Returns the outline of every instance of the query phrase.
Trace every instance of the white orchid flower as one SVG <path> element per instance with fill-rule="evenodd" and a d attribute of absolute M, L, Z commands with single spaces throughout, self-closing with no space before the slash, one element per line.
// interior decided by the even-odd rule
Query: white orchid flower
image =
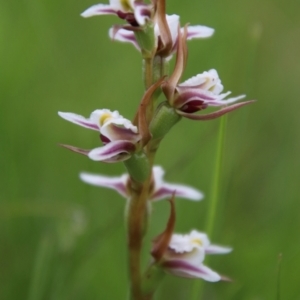
<path fill-rule="evenodd" d="M 72 146 L 64 145 L 63 146 L 75 152 L 86 155 L 93 160 L 107 162 L 112 162 L 123 161 L 129 158 L 136 149 L 136 145 L 140 138 L 137 127 L 132 124 L 131 121 L 120 115 L 118 111 L 111 111 L 107 109 L 102 109 L 100 110 L 96 110 L 92 112 L 89 118 L 88 118 L 72 113 L 59 112 L 58 114 L 64 119 L 83 127 L 98 131 L 100 134 L 100 138 L 103 142 L 104 146 L 89 150 L 78 148 Z"/>
<path fill-rule="evenodd" d="M 177 276 L 189 278 L 201 278 L 207 281 L 214 282 L 218 281 L 222 279 L 220 275 L 203 264 L 206 254 L 225 254 L 231 252 L 231 248 L 214 245 L 211 245 L 209 240 L 206 234 L 193 230 L 188 234 L 183 235 L 181 234 L 172 234 L 167 250 L 164 252 L 160 262 L 160 265 L 166 272 Z"/>
<path fill-rule="evenodd" d="M 163 180 L 164 174 L 164 170 L 159 166 L 153 166 L 153 178 L 150 192 L 149 193 L 149 200 L 156 201 L 170 197 L 175 192 L 177 197 L 185 198 L 191 200 L 198 201 L 203 198 L 203 194 L 199 191 L 191 187 L 185 185 L 177 184 L 172 184 L 168 183 Z M 126 198 L 131 197 L 127 189 L 127 185 L 129 178 L 129 174 L 124 174 L 118 177 L 110 177 L 96 174 L 92 174 L 84 172 L 80 174 L 80 179 L 89 184 L 101 187 L 109 188 L 115 190 L 122 196 Z"/>
<path fill-rule="evenodd" d="M 241 95 L 233 98 L 225 99 L 231 92 L 221 93 L 223 90 L 223 86 L 216 70 L 215 69 L 211 69 L 195 76 L 176 86 L 175 96 L 172 100 L 172 105 L 182 116 L 189 117 L 193 113 L 199 111 L 208 107 L 209 106 L 222 106 L 233 103 L 245 97 L 245 95 Z"/>
<path fill-rule="evenodd" d="M 217 118 L 225 114 L 235 110 L 243 106 L 253 103 L 253 100 L 237 103 L 228 106 L 227 105 L 237 101 L 245 97 L 245 95 L 242 95 L 224 100 L 232 92 L 222 93 L 223 89 L 223 86 L 216 70 L 212 69 L 189 79 L 182 83 L 179 83 L 186 65 L 187 55 L 186 37 L 188 33 L 186 26 L 183 31 L 179 33 L 177 38 L 178 40 L 176 48 L 177 49 L 175 66 L 172 74 L 162 85 L 162 89 L 170 106 L 174 108 L 179 115 L 194 120 L 209 120 Z M 211 113 L 199 115 L 193 114 L 208 107 L 209 106 L 225 106 L 225 107 Z"/>

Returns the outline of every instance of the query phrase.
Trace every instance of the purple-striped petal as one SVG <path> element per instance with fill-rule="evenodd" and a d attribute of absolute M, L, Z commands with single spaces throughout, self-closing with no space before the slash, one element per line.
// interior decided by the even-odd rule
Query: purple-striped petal
<path fill-rule="evenodd" d="M 125 42 L 130 43 L 139 51 L 141 50 L 137 42 L 134 34 L 133 31 L 129 31 L 122 28 L 117 29 L 113 27 L 109 29 L 109 37 L 113 40 L 115 40 L 121 42 Z"/>
<path fill-rule="evenodd" d="M 185 89 L 184 91 L 178 94 L 174 101 L 174 107 L 180 110 L 184 111 L 188 110 L 188 108 L 192 102 L 195 107 L 201 107 L 204 103 L 206 106 L 211 104 L 213 102 L 217 101 L 218 97 L 218 96 L 204 90 L 190 89 Z M 197 100 L 199 103 L 199 105 L 197 105 Z"/>
<path fill-rule="evenodd" d="M 123 127 L 119 127 L 115 124 L 111 123 L 111 124 L 102 127 L 101 130 L 101 134 L 102 134 L 107 137 L 112 141 L 119 140 L 125 140 L 130 141 L 134 143 L 137 143 L 141 138 L 141 136 L 137 133 L 132 132 L 131 130 Z"/>
<path fill-rule="evenodd" d="M 198 201 L 204 198 L 203 194 L 199 191 L 191 187 L 183 185 L 177 184 L 170 184 L 164 183 L 159 189 L 155 191 L 151 197 L 151 200 L 155 201 L 170 197 L 175 191 L 176 197 L 177 197 Z"/>
<path fill-rule="evenodd" d="M 197 266 L 192 265 L 183 260 L 168 260 L 170 261 L 165 261 L 162 265 L 166 272 L 170 273 L 177 276 L 188 278 L 201 278 L 207 281 L 214 282 L 221 280 L 221 276 L 214 271 L 207 267 L 203 265 Z"/>
<path fill-rule="evenodd" d="M 92 185 L 112 189 L 116 191 L 122 196 L 126 198 L 129 196 L 127 192 L 126 183 L 129 177 L 127 174 L 122 175 L 118 177 L 111 177 L 88 173 L 84 172 L 80 173 L 80 179 L 85 182 Z"/>
<path fill-rule="evenodd" d="M 150 199 L 154 201 L 160 200 L 166 198 L 171 197 L 175 191 L 176 197 L 180 197 L 192 200 L 196 200 L 197 201 L 202 199 L 203 198 L 203 194 L 199 191 L 191 187 L 179 184 L 171 184 L 164 182 L 163 178 L 164 176 L 164 170 L 159 166 L 154 166 L 153 169 L 154 186 L 154 190 L 152 194 Z"/>
<path fill-rule="evenodd" d="M 188 26 L 187 29 L 187 40 L 190 40 L 196 38 L 206 38 L 211 37 L 214 33 L 214 29 L 206 26 L 196 25 L 194 26 Z"/>
<path fill-rule="evenodd" d="M 242 99 L 246 97 L 246 95 L 242 95 L 223 100 L 223 99 L 232 92 L 226 92 L 228 93 L 221 94 L 217 100 L 209 102 L 207 100 L 207 104 L 210 106 L 222 106 L 230 104 Z"/>
<path fill-rule="evenodd" d="M 97 161 L 101 161 L 109 163 L 123 161 L 129 158 L 136 148 L 135 144 L 131 142 L 122 140 L 118 140 L 120 141 L 114 141 L 109 143 L 102 147 L 96 148 L 90 151 L 88 155 L 90 159 Z"/>
<path fill-rule="evenodd" d="M 218 95 L 216 95 L 208 91 L 203 90 L 199 89 L 186 89 L 180 93 L 177 97 L 174 102 L 174 106 L 177 108 L 180 108 L 187 104 L 191 101 L 200 101 L 210 106 L 222 106 L 230 104 L 235 102 L 241 99 L 245 98 L 245 95 L 242 95 L 224 100 L 222 100 L 232 92 L 229 92 Z"/>
<path fill-rule="evenodd" d="M 205 248 L 205 253 L 208 254 L 225 254 L 230 253 L 233 249 L 229 247 L 224 247 L 216 245 L 210 245 Z"/>
<path fill-rule="evenodd" d="M 224 115 L 225 114 L 235 110 L 239 108 L 252 103 L 256 101 L 254 100 L 250 100 L 252 101 L 248 101 L 231 105 L 232 106 L 225 107 L 219 110 L 208 114 L 200 115 L 192 114 L 183 112 L 179 110 L 176 110 L 177 113 L 182 116 L 192 120 L 196 120 L 203 121 L 215 119 Z"/>
<path fill-rule="evenodd" d="M 141 3 L 137 1 L 134 5 L 134 15 L 136 20 L 138 24 L 142 26 L 146 24 L 146 21 L 150 19 L 151 15 L 151 11 L 148 5 Z"/>
<path fill-rule="evenodd" d="M 94 16 L 101 15 L 117 14 L 117 8 L 110 5 L 102 4 L 98 4 L 92 6 L 86 10 L 80 15 L 85 18 L 86 18 Z"/>
<path fill-rule="evenodd" d="M 90 119 L 88 119 L 80 115 L 79 115 L 72 113 L 62 112 L 58 112 L 58 115 L 64 119 L 80 126 L 94 130 L 98 131 L 99 129 L 99 127 L 97 123 Z"/>

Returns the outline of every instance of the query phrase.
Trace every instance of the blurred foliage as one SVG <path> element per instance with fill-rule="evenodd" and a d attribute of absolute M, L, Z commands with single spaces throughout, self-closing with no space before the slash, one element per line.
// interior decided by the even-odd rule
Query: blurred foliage
<path fill-rule="evenodd" d="M 85 185 L 78 180 L 78 173 L 82 170 L 114 175 L 124 172 L 122 164 L 98 164 L 56 146 L 61 142 L 88 148 L 98 146 L 98 140 L 94 133 L 64 121 L 57 116 L 57 110 L 74 112 L 87 116 L 96 108 L 118 109 L 125 117 L 132 118 L 143 93 L 140 56 L 132 46 L 109 41 L 107 32 L 109 27 L 120 21 L 113 17 L 97 17 L 85 20 L 79 17 L 79 13 L 94 3 L 93 1 L 52 0 L 4 1 L 0 1 L 0 79 L 1 83 L 0 122 L 0 282 L 0 299 L 56 300 L 97 299 L 124 299 L 127 293 L 126 241 L 123 217 L 124 200 L 112 191 Z M 189 60 L 184 79 L 212 68 L 217 68 L 226 90 L 232 90 L 234 95 L 246 93 L 248 99 L 258 99 L 257 103 L 229 115 L 224 168 L 222 178 L 222 200 L 219 206 L 214 242 L 234 246 L 234 252 L 228 256 L 214 257 L 210 260 L 210 266 L 234 279 L 232 283 L 205 284 L 205 299 L 258 300 L 276 299 L 278 268 L 278 255 L 282 253 L 282 270 L 280 278 L 281 300 L 300 300 L 299 274 L 300 266 L 300 210 L 299 195 L 300 163 L 299 75 L 300 69 L 300 2 L 293 0 L 195 0 L 186 2 L 175 0 L 168 2 L 168 14 L 180 13 L 182 23 L 201 24 L 216 28 L 213 39 L 189 42 Z M 204 191 L 206 199 L 199 203 L 177 200 L 178 218 L 176 228 L 178 232 L 186 232 L 193 228 L 203 230 L 209 199 L 219 120 L 201 123 L 183 120 L 171 132 L 162 144 L 156 161 L 165 167 L 168 181 L 187 183 Z M 168 276 L 157 293 L 157 299 L 188 299 L 193 281 Z M 167 202 L 154 204 L 153 216 L 148 240 L 163 229 L 168 213 Z M 145 265 L 150 258 L 145 250 Z"/>

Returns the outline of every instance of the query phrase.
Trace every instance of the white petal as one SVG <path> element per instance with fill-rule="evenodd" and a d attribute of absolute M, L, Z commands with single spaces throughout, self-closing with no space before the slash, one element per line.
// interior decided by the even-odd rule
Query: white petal
<path fill-rule="evenodd" d="M 110 28 L 109 31 L 109 36 L 112 40 L 116 40 L 120 42 L 126 42 L 131 43 L 139 52 L 140 50 L 140 48 L 136 40 L 134 33 L 131 31 L 126 30 L 121 28 L 122 29 L 115 30 L 114 28 Z"/>
<path fill-rule="evenodd" d="M 165 271 L 174 275 L 187 278 L 201 278 L 207 281 L 214 282 L 221 280 L 221 276 L 214 271 L 207 267 L 203 265 L 198 265 L 200 266 L 190 264 L 183 260 L 179 260 L 168 261 L 164 262 L 162 266 L 164 267 Z"/>
<path fill-rule="evenodd" d="M 199 272 L 195 272 L 191 271 L 187 273 L 190 273 L 188 274 L 195 277 L 193 278 L 201 278 L 207 281 L 212 282 L 216 282 L 221 280 L 221 276 L 217 273 L 211 269 L 206 266 L 202 265 L 201 266 L 197 268 L 199 268 Z"/>
<path fill-rule="evenodd" d="M 196 25 L 194 26 L 188 26 L 187 31 L 187 40 L 190 40 L 196 38 L 207 38 L 213 35 L 214 31 L 214 29 L 206 26 Z M 184 30 L 182 29 L 181 29 L 182 31 Z"/>
<path fill-rule="evenodd" d="M 219 98 L 215 101 L 210 101 L 212 102 L 207 101 L 207 104 L 210 106 L 218 106 L 227 105 L 235 102 L 246 97 L 246 95 L 242 95 L 235 97 L 223 100 L 223 97 L 225 97 L 232 92 L 226 92 L 228 93 L 220 94 L 221 98 Z"/>
<path fill-rule="evenodd" d="M 175 15 L 166 15 L 166 18 L 170 31 L 173 43 L 173 46 L 176 43 L 178 35 L 178 29 L 179 21 L 180 17 L 179 16 L 174 14 Z"/>
<path fill-rule="evenodd" d="M 134 2 L 137 0 L 110 0 L 110 6 L 116 9 L 117 10 L 124 12 L 128 12 L 128 11 L 133 9 Z"/>
<path fill-rule="evenodd" d="M 134 6 L 134 15 L 136 20 L 138 24 L 142 26 L 146 24 L 146 21 L 150 19 L 151 12 L 148 6 L 142 3 L 138 3 L 137 1 Z"/>
<path fill-rule="evenodd" d="M 108 109 L 97 109 L 91 113 L 90 118 L 95 123 L 99 125 L 99 127 L 102 127 L 108 120 L 117 118 L 121 117 L 118 111 L 112 111 Z"/>
<path fill-rule="evenodd" d="M 89 17 L 100 15 L 116 14 L 118 8 L 111 5 L 101 4 L 96 4 L 98 5 L 94 5 L 89 8 L 82 13 L 81 16 L 86 18 Z"/>
<path fill-rule="evenodd" d="M 174 14 L 175 15 L 166 15 L 166 18 L 170 31 L 173 44 L 173 45 L 176 43 L 178 35 L 178 29 L 179 21 L 180 17 L 179 16 Z M 160 36 L 160 31 L 158 26 L 156 22 L 154 29 L 154 32 L 156 37 Z"/>
<path fill-rule="evenodd" d="M 194 245 L 191 243 L 188 235 L 178 234 L 173 234 L 171 238 L 171 240 L 169 244 L 169 248 L 173 250 L 175 253 L 179 253 L 190 252 L 194 249 Z"/>
<path fill-rule="evenodd" d="M 171 240 L 169 244 L 170 249 L 171 249 L 177 253 L 193 252 L 193 256 L 203 256 L 202 253 L 198 253 L 198 251 L 192 251 L 195 249 L 200 249 L 203 253 L 204 254 L 206 247 L 209 246 L 210 242 L 206 234 L 205 233 L 201 233 L 195 230 L 193 230 L 188 234 L 173 234 L 171 238 Z"/>
<path fill-rule="evenodd" d="M 175 191 L 175 196 L 178 197 L 196 201 L 203 199 L 204 195 L 199 191 L 191 187 L 183 185 L 177 184 L 173 184 L 163 183 L 160 188 L 155 187 L 155 192 L 151 195 L 151 199 L 154 201 L 160 200 L 172 196 Z"/>
<path fill-rule="evenodd" d="M 206 254 L 225 254 L 230 253 L 233 249 L 229 247 L 225 247 L 216 245 L 212 245 L 208 246 L 205 250 Z"/>
<path fill-rule="evenodd" d="M 96 148 L 90 151 L 88 155 L 90 159 L 97 161 L 110 162 L 108 163 L 123 161 L 127 159 L 131 156 L 131 153 L 135 151 L 135 145 L 132 143 L 127 141 L 121 140 L 119 141 L 114 141 L 109 143 L 102 147 Z"/>
<path fill-rule="evenodd" d="M 111 141 L 124 140 L 129 141 L 135 144 L 142 138 L 139 134 L 133 132 L 129 129 L 117 125 L 113 123 L 110 124 L 105 124 L 105 126 L 101 127 L 100 132 L 100 133 Z"/>
<path fill-rule="evenodd" d="M 129 176 L 126 174 L 124 174 L 119 177 L 113 177 L 103 176 L 98 174 L 94 174 L 82 172 L 80 175 L 81 180 L 89 184 L 96 186 L 108 188 L 116 190 L 120 195 L 126 198 L 128 198 L 127 190 L 126 187 L 126 183 L 128 179 Z"/>
<path fill-rule="evenodd" d="M 216 70 L 212 69 L 199 74 L 198 74 L 180 84 L 178 87 L 181 88 L 191 87 L 196 89 L 206 91 L 213 94 L 214 95 L 219 95 L 223 90 L 223 86 Z"/>
<path fill-rule="evenodd" d="M 206 82 L 206 79 L 204 75 L 202 74 L 196 74 L 198 75 L 194 76 L 179 84 L 179 87 L 192 87 L 201 85 Z"/>
<path fill-rule="evenodd" d="M 171 184 L 164 182 L 163 178 L 165 173 L 162 167 L 158 166 L 154 166 L 153 169 L 154 186 L 154 190 L 152 194 L 150 199 L 154 201 L 155 201 L 170 197 L 172 196 L 175 191 L 177 193 L 174 195 L 183 198 L 197 201 L 201 200 L 204 196 L 201 192 L 191 187 L 185 185 L 177 184 Z"/>
<path fill-rule="evenodd" d="M 99 129 L 99 128 L 98 124 L 93 121 L 93 120 L 85 118 L 85 117 L 72 113 L 58 112 L 58 115 L 64 119 L 69 121 L 73 123 L 81 126 L 87 128 L 98 131 Z"/>
<path fill-rule="evenodd" d="M 159 189 L 163 184 L 164 183 L 163 178 L 165 173 L 164 169 L 160 166 L 154 166 L 153 169 L 153 176 L 155 185 L 155 189 Z"/>

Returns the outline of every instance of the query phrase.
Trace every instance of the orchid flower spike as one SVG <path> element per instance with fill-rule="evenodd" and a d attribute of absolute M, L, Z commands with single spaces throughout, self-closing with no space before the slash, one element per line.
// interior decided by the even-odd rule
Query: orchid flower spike
<path fill-rule="evenodd" d="M 151 15 L 151 6 L 146 4 L 141 0 L 110 0 L 108 4 L 100 4 L 94 5 L 89 8 L 80 15 L 85 18 L 100 15 L 116 15 L 120 18 L 126 20 L 131 26 L 135 27 L 142 26 L 150 19 Z"/>
<path fill-rule="evenodd" d="M 199 191 L 191 187 L 185 185 L 177 184 L 172 184 L 168 183 L 163 180 L 164 174 L 165 173 L 162 167 L 158 166 L 154 166 L 152 176 L 152 182 L 149 193 L 149 200 L 154 201 L 162 200 L 171 196 L 176 191 L 176 196 L 191 200 L 198 201 L 203 198 L 203 194 Z M 84 172 L 80 174 L 81 180 L 89 184 L 101 187 L 109 188 L 115 190 L 122 196 L 126 198 L 130 198 L 130 194 L 127 188 L 128 183 L 130 179 L 128 174 L 124 174 L 118 177 L 110 177 L 106 176 L 87 173 Z"/>
<path fill-rule="evenodd" d="M 154 264 L 159 265 L 166 272 L 178 276 L 188 278 L 201 278 L 207 281 L 215 282 L 222 279 L 220 275 L 203 264 L 206 254 L 225 254 L 231 252 L 231 248 L 215 245 L 211 245 L 209 240 L 206 234 L 193 230 L 188 234 L 173 234 L 176 218 L 175 214 L 174 193 L 173 196 L 170 200 L 171 209 L 169 218 L 164 232 L 159 235 L 154 239 L 151 254 L 154 260 Z"/>
<path fill-rule="evenodd" d="M 89 118 L 88 118 L 72 113 L 59 112 L 58 114 L 64 119 L 83 127 L 98 131 L 100 134 L 100 138 L 104 146 L 96 148 L 91 150 L 87 150 L 67 145 L 61 145 L 73 151 L 87 156 L 91 159 L 97 161 L 101 161 L 109 163 L 127 160 L 137 149 L 139 140 L 142 138 L 138 132 L 138 128 L 132 124 L 129 120 L 120 115 L 118 111 L 111 111 L 107 109 L 102 109 L 100 110 L 96 110 L 92 112 Z"/>
<path fill-rule="evenodd" d="M 178 26 L 180 25 L 179 21 L 180 17 L 174 14 L 175 15 L 165 15 L 166 20 L 166 24 L 169 33 L 170 45 L 166 55 L 170 60 L 174 52 L 175 54 L 178 41 Z M 140 47 L 136 39 L 134 32 L 121 28 L 116 29 L 113 26 L 109 31 L 109 37 L 113 40 L 130 43 L 138 50 L 141 51 Z M 209 27 L 200 25 L 194 26 L 187 26 L 187 40 L 190 40 L 198 38 L 207 38 L 213 35 L 214 29 Z M 160 53 L 163 51 L 164 45 L 162 40 L 163 36 L 162 30 L 156 17 L 154 28 L 156 53 Z M 182 27 L 181 32 L 184 31 Z"/>
<path fill-rule="evenodd" d="M 212 69 L 197 75 L 187 80 L 180 84 L 179 82 L 185 69 L 187 58 L 187 46 L 186 48 L 187 26 L 184 30 L 178 33 L 178 37 L 176 61 L 174 70 L 169 79 L 162 84 L 162 89 L 171 107 L 175 109 L 178 114 L 184 117 L 195 120 L 208 120 L 216 118 L 245 105 L 252 103 L 253 101 L 248 101 L 227 106 L 245 97 L 245 95 L 241 95 L 233 98 L 225 99 L 231 92 L 222 93 L 223 89 L 223 86 L 216 70 Z M 210 106 L 214 107 L 221 106 L 226 106 L 218 111 L 204 115 L 193 114 Z"/>

